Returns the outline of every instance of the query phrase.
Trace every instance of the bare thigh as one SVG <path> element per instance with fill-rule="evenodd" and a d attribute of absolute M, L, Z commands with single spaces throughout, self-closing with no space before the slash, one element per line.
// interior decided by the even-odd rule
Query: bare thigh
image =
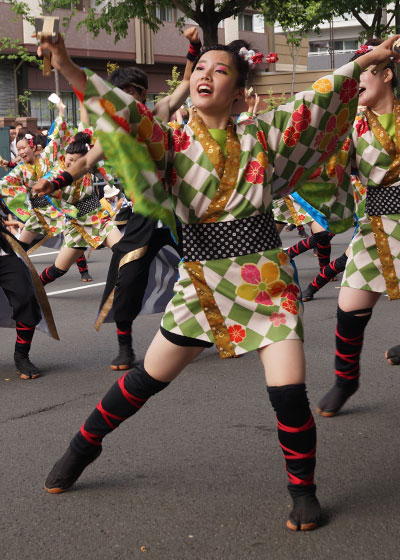
<path fill-rule="evenodd" d="M 182 370 L 205 349 L 202 347 L 184 347 L 173 344 L 169 341 L 158 331 L 146 353 L 144 361 L 144 367 L 148 374 L 155 379 L 164 382 L 169 382 L 176 378 Z"/>
<path fill-rule="evenodd" d="M 84 254 L 85 249 L 75 249 L 67 247 L 63 247 L 57 257 L 55 261 L 55 266 L 61 270 L 68 271 L 72 264 L 74 264 L 78 258 Z"/>
<path fill-rule="evenodd" d="M 360 290 L 348 287 L 341 287 L 339 295 L 338 304 L 341 309 L 346 312 L 355 311 L 359 309 L 364 309 L 372 307 L 376 304 L 381 295 L 381 293 L 374 292 L 365 290 Z"/>
<path fill-rule="evenodd" d="M 23 229 L 20 236 L 19 241 L 25 243 L 29 244 L 30 243 L 36 238 L 38 234 L 34 232 L 27 230 Z"/>
<path fill-rule="evenodd" d="M 261 361 L 264 367 L 266 382 L 268 386 L 280 386 L 292 384 L 305 383 L 305 358 L 302 340 L 284 340 L 273 343 L 258 350 Z"/>
<path fill-rule="evenodd" d="M 105 245 L 110 248 L 116 243 L 119 242 L 122 237 L 121 233 L 117 227 L 114 227 L 109 233 L 106 238 L 104 242 Z"/>
<path fill-rule="evenodd" d="M 318 223 L 319 222 L 313 221 L 310 225 L 312 233 L 315 234 L 319 232 L 322 232 L 327 230 Z"/>

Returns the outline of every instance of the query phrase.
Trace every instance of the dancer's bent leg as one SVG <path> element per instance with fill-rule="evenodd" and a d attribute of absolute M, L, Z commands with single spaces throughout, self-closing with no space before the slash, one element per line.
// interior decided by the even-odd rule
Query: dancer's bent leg
<path fill-rule="evenodd" d="M 352 288 L 342 288 L 339 298 L 337 314 L 335 362 L 335 384 L 327 394 L 320 400 L 317 412 L 326 418 L 336 415 L 345 403 L 358 389 L 360 372 L 360 360 L 365 329 L 372 315 L 372 309 L 379 297 L 379 293 L 356 290 Z M 362 304 L 363 307 L 355 307 Z"/>
<path fill-rule="evenodd" d="M 314 483 L 314 477 L 316 446 L 316 430 L 313 416 L 310 409 L 305 387 L 305 363 L 302 342 L 297 339 L 275 343 L 259 351 L 265 370 L 267 385 L 270 401 L 277 415 L 279 441 L 286 461 L 286 468 L 289 480 L 288 489 L 293 501 L 293 507 L 287 522 L 287 527 L 292 530 L 312 530 L 318 526 L 321 510 L 316 494 L 316 487 Z"/>
<path fill-rule="evenodd" d="M 344 271 L 348 257 L 345 252 L 341 256 L 331 262 L 321 270 L 321 271 L 312 281 L 302 293 L 302 301 L 307 302 L 313 299 L 315 293 L 328 283 L 331 279 L 335 277 L 340 273 Z"/>
<path fill-rule="evenodd" d="M 47 478 L 45 484 L 46 490 L 51 493 L 60 493 L 69 489 L 77 480 L 85 468 L 101 454 L 103 438 L 136 412 L 146 403 L 149 398 L 166 387 L 204 348 L 200 347 L 183 347 L 172 344 L 159 331 L 147 352 L 144 363 L 136 365 L 119 379 L 109 390 L 85 422 L 79 432 L 74 436 L 67 451 L 54 466 Z"/>
<path fill-rule="evenodd" d="M 81 277 L 81 281 L 84 282 L 91 282 L 93 279 L 91 275 L 89 274 L 87 262 L 86 258 L 84 253 L 76 260 L 76 264 L 78 268 Z"/>

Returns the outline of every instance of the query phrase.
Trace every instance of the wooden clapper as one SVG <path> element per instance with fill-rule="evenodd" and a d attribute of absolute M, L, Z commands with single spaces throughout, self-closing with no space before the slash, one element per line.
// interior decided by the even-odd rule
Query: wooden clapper
<path fill-rule="evenodd" d="M 59 27 L 59 17 L 54 17 L 45 16 L 41 17 L 35 17 L 35 26 L 36 36 L 39 42 L 43 38 L 51 38 L 52 43 L 56 43 L 58 39 Z M 43 76 L 51 76 L 51 69 L 50 54 L 49 50 L 44 52 L 43 69 Z"/>

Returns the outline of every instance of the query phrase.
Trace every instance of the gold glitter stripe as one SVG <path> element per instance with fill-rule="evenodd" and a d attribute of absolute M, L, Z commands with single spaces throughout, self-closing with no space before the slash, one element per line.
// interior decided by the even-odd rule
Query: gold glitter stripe
<path fill-rule="evenodd" d="M 100 311 L 94 326 L 98 332 L 100 328 L 112 307 L 115 293 L 115 286 L 112 291 L 103 305 Z M 142 257 L 146 252 L 148 247 L 147 245 L 132 251 L 126 254 L 120 261 L 118 269 L 118 272 L 124 265 L 129 263 Z"/>
<path fill-rule="evenodd" d="M 385 282 L 389 300 L 400 299 L 399 282 L 397 278 L 392 256 L 387 236 L 384 230 L 381 216 L 373 216 L 369 218 L 372 228 L 379 257 L 382 267 L 382 271 Z"/>
<path fill-rule="evenodd" d="M 376 138 L 392 159 L 394 160 L 396 156 L 396 146 L 391 137 L 379 121 L 377 116 L 368 108 L 366 108 L 365 113 L 369 126 L 373 133 Z"/>
<path fill-rule="evenodd" d="M 299 220 L 298 215 L 294 207 L 294 206 L 293 202 L 291 198 L 287 196 L 288 197 L 284 197 L 284 200 L 290 212 L 292 218 L 296 226 L 300 226 L 301 225 L 301 221 Z"/>
<path fill-rule="evenodd" d="M 115 215 L 115 213 L 111 205 L 104 196 L 101 200 L 100 198 L 100 204 L 103 209 L 108 212 L 111 218 Z"/>
<path fill-rule="evenodd" d="M 70 219 L 70 222 L 86 242 L 89 245 L 95 249 L 102 243 L 100 242 L 95 241 L 93 237 L 86 232 L 83 226 L 79 225 L 75 219 Z"/>
<path fill-rule="evenodd" d="M 206 316 L 208 322 L 213 334 L 215 342 L 221 358 L 232 358 L 236 357 L 235 350 L 231 341 L 229 333 L 223 317 L 219 308 L 213 296 L 213 292 L 206 282 L 202 265 L 197 261 L 185 262 L 184 265 L 196 290 L 197 295 L 201 306 Z"/>
<path fill-rule="evenodd" d="M 37 208 L 33 208 L 33 210 L 36 216 L 46 233 L 48 237 L 52 237 L 55 235 L 51 232 L 50 228 L 38 209 Z"/>
<path fill-rule="evenodd" d="M 211 136 L 202 119 L 195 112 L 190 125 L 208 157 L 209 157 L 220 178 L 220 184 L 217 191 L 211 201 L 200 221 L 204 223 L 216 222 L 221 216 L 235 188 L 239 171 L 241 147 L 236 134 L 235 126 L 230 122 L 227 127 L 226 150 L 227 154 L 225 160 L 220 146 Z"/>
<path fill-rule="evenodd" d="M 33 246 L 27 251 L 27 255 L 31 255 L 33 253 L 49 239 L 53 236 L 47 234 L 45 237 L 44 237 Z"/>
<path fill-rule="evenodd" d="M 193 119 L 189 122 L 192 129 L 206 154 L 212 163 L 219 177 L 222 178 L 224 171 L 225 163 L 225 159 L 220 146 L 216 140 L 212 136 L 202 120 L 198 115 L 196 110 L 193 110 Z"/>
<path fill-rule="evenodd" d="M 10 245 L 16 254 L 17 254 L 24 260 L 30 271 L 36 294 L 38 300 L 42 310 L 49 329 L 50 334 L 55 340 L 60 340 L 54 320 L 49 302 L 41 280 L 36 270 L 25 251 L 23 249 L 18 242 L 4 231 L 1 235 L 5 236 Z"/>

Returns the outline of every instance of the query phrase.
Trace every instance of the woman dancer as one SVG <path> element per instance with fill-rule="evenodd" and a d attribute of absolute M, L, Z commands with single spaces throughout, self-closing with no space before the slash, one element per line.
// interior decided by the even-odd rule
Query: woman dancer
<path fill-rule="evenodd" d="M 230 120 L 233 102 L 242 96 L 249 64 L 228 47 L 219 46 L 206 48 L 196 64 L 190 82 L 191 97 L 196 107 L 191 125 L 175 130 L 154 121 L 150 112 L 127 95 L 88 72 L 89 77 L 69 59 L 61 39 L 55 44 L 44 42 L 42 47 L 51 49 L 53 63 L 80 92 L 86 88 L 87 106 L 94 121 L 98 116 L 112 133 L 112 139 L 99 129 L 96 133 L 124 185 L 142 195 L 154 211 L 157 202 L 164 202 L 160 214 L 173 226 L 173 215 L 166 203 L 168 195 L 179 219 L 184 223 L 184 256 L 175 295 L 166 310 L 161 328 L 148 350 L 144 361 L 129 371 L 112 387 L 75 437 L 64 456 L 55 464 L 45 483 L 47 491 L 57 494 L 70 488 L 87 466 L 101 454 L 103 437 L 142 407 L 151 396 L 165 388 L 204 348 L 216 343 L 221 356 L 227 359 L 257 348 L 264 367 L 270 399 L 278 417 L 278 435 L 285 456 L 293 507 L 286 525 L 291 529 L 314 530 L 320 517 L 320 506 L 315 494 L 314 476 L 316 436 L 315 426 L 306 395 L 304 357 L 302 343 L 301 305 L 293 268 L 282 249 L 272 217 L 272 177 L 274 170 L 281 178 L 273 183 L 277 193 L 294 188 L 302 175 L 307 177 L 326 153 L 309 150 L 310 160 L 299 163 L 300 152 L 284 142 L 284 132 L 294 115 L 302 114 L 305 120 L 299 140 L 301 157 L 323 121 L 343 108 L 339 94 L 345 89 L 350 124 L 355 116 L 359 70 L 389 57 L 391 40 L 359 60 L 359 65 L 349 64 L 335 72 L 335 76 L 316 82 L 311 90 L 297 95 L 296 102 L 256 120 L 245 121 L 236 126 Z M 145 157 L 151 153 L 160 174 L 165 174 L 167 159 L 174 166 L 167 182 L 167 194 Z M 128 131 L 138 135 L 145 144 L 139 144 Z M 140 170 L 136 162 L 133 158 L 140 158 Z"/>
<path fill-rule="evenodd" d="M 400 211 L 396 191 L 399 187 L 400 113 L 400 103 L 394 95 L 395 78 L 393 61 L 382 67 L 368 69 L 361 74 L 359 101 L 362 108 L 355 121 L 350 138 L 351 144 L 349 151 L 353 156 L 350 162 L 357 169 L 357 173 L 366 193 L 365 215 L 360 217 L 358 231 L 352 240 L 339 296 L 337 315 L 335 369 L 335 384 L 321 400 L 317 410 L 324 418 L 336 415 L 345 403 L 359 389 L 360 359 L 365 329 L 371 317 L 373 308 L 382 294 L 386 291 L 390 300 L 400 299 L 399 276 L 399 259 L 400 237 L 399 229 Z M 362 46 L 352 59 L 359 59 L 373 46 Z"/>
<path fill-rule="evenodd" d="M 77 217 L 66 217 L 65 226 L 63 230 L 63 245 L 53 265 L 45 268 L 40 275 L 44 286 L 67 273 L 72 264 L 82 258 L 88 246 L 95 249 L 102 244 L 111 247 L 121 239 L 122 235 L 114 224 L 109 213 L 102 208 L 89 171 L 83 178 L 60 190 L 60 199 L 61 207 L 65 207 L 69 211 L 74 207 L 77 211 Z M 75 136 L 75 140 L 70 144 L 66 150 L 65 158 L 60 158 L 58 167 L 50 171 L 55 175 L 68 169 L 88 152 L 91 136 L 79 131 Z"/>
<path fill-rule="evenodd" d="M 31 189 L 38 179 L 45 175 L 65 152 L 68 146 L 68 142 L 72 134 L 63 118 L 61 105 L 59 109 L 60 113 L 56 120 L 54 132 L 47 147 L 37 156 L 35 138 L 30 133 L 17 136 L 17 144 L 18 152 L 23 162 L 15 167 L 9 174 L 0 181 L 0 194 L 6 205 L 12 204 L 18 195 L 22 196 L 23 201 L 19 212 L 23 215 L 30 214 L 19 239 L 25 250 L 38 235 L 43 235 L 47 239 L 62 234 L 65 222 L 65 214 L 57 209 L 56 201 L 52 201 L 45 197 L 33 197 Z M 84 255 L 82 254 L 77 264 L 81 276 L 81 280 L 85 282 L 91 280 Z M 26 204 L 26 194 L 29 198 L 31 209 Z"/>

